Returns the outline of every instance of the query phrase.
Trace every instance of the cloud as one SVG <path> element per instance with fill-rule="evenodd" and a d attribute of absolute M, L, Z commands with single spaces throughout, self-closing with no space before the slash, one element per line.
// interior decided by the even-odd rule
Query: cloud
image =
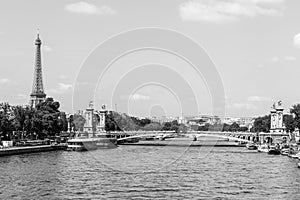
<path fill-rule="evenodd" d="M 105 6 L 98 7 L 90 3 L 89 3 L 82 1 L 81 2 L 73 3 L 74 4 L 69 4 L 65 6 L 65 10 L 66 10 L 73 13 L 79 14 L 96 15 L 112 15 L 116 14 L 116 11 L 109 7 L 104 5 Z"/>
<path fill-rule="evenodd" d="M 272 99 L 267 97 L 255 96 L 249 96 L 246 101 L 242 102 L 229 103 L 227 104 L 229 108 L 233 108 L 241 110 L 256 110 L 258 106 L 254 105 L 258 102 L 272 102 Z"/>
<path fill-rule="evenodd" d="M 42 49 L 46 52 L 50 52 L 54 50 L 50 47 L 46 45 L 45 46 L 44 44 Z"/>
<path fill-rule="evenodd" d="M 254 110 L 257 108 L 256 106 L 250 103 L 235 103 L 234 102 L 233 107 L 239 109 Z"/>
<path fill-rule="evenodd" d="M 259 16 L 281 16 L 282 14 L 280 7 L 280 5 L 285 1 L 281 0 L 273 0 L 275 1 L 267 0 L 233 0 L 229 1 L 225 0 L 210 0 L 206 1 L 190 1 L 180 4 L 179 8 L 180 16 L 183 20 L 192 21 L 203 21 L 219 23 L 220 22 L 225 22 L 236 21 L 242 18 L 251 18 Z"/>
<path fill-rule="evenodd" d="M 258 96 L 251 96 L 247 98 L 247 101 L 254 102 L 270 102 L 273 100 L 271 98 Z"/>
<path fill-rule="evenodd" d="M 273 57 L 270 59 L 272 60 L 270 61 L 275 63 L 279 61 L 279 58 L 277 57 Z"/>
<path fill-rule="evenodd" d="M 287 56 L 286 55 L 285 60 L 290 61 L 295 61 L 296 59 L 296 57 L 292 56 Z"/>
<path fill-rule="evenodd" d="M 259 68 L 264 68 L 265 66 L 266 65 L 261 63 L 256 66 Z"/>
<path fill-rule="evenodd" d="M 72 89 L 72 85 L 70 84 L 59 83 L 59 90 L 64 91 L 71 90 Z"/>
<path fill-rule="evenodd" d="M 150 97 L 145 95 L 139 94 L 134 94 L 128 97 L 130 98 L 128 99 L 137 100 L 135 101 L 140 100 L 149 100 L 150 98 Z"/>
<path fill-rule="evenodd" d="M 72 86 L 71 84 L 59 83 L 58 84 L 58 88 L 50 89 L 48 91 L 49 93 L 56 94 L 61 94 L 71 91 L 72 87 Z"/>
<path fill-rule="evenodd" d="M 67 76 L 65 75 L 60 75 L 59 78 L 62 79 L 67 79 Z"/>
<path fill-rule="evenodd" d="M 0 84 L 7 84 L 11 82 L 12 81 L 6 78 L 2 78 L 1 80 L 0 78 Z"/>
<path fill-rule="evenodd" d="M 285 2 L 285 0 L 249 0 L 247 1 L 252 1 L 252 2 L 257 3 L 260 4 L 258 3 L 265 4 L 280 4 Z"/>
<path fill-rule="evenodd" d="M 27 99 L 30 97 L 28 95 L 22 94 L 17 94 L 16 97 L 16 99 L 21 100 Z"/>
<path fill-rule="evenodd" d="M 294 45 L 298 48 L 300 48 L 300 33 L 299 33 L 295 35 L 294 38 Z"/>
<path fill-rule="evenodd" d="M 76 86 L 87 86 L 91 84 L 88 82 L 76 82 Z"/>
<path fill-rule="evenodd" d="M 49 89 L 48 88 L 47 93 L 52 94 L 61 94 L 62 92 L 60 90 L 56 89 Z"/>

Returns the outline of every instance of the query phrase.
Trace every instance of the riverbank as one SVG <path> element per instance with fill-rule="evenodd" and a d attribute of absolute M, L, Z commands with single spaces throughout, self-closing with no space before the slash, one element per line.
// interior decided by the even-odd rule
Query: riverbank
<path fill-rule="evenodd" d="M 0 157 L 4 156 L 8 156 L 15 155 L 31 153 L 44 152 L 51 151 L 62 150 L 66 149 L 66 146 L 64 145 L 42 145 L 40 146 L 35 146 L 17 147 L 12 147 L 8 148 L 0 149 Z"/>

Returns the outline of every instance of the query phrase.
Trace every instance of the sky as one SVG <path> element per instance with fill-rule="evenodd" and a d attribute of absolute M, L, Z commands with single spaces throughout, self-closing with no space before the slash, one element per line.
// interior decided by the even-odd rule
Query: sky
<path fill-rule="evenodd" d="M 136 39 L 113 46 L 100 51 L 103 42 L 129 31 L 151 27 L 172 31 L 190 38 L 204 50 L 203 59 L 211 59 L 219 75 L 224 92 L 224 108 L 226 116 L 239 117 L 267 115 L 274 101 L 282 100 L 286 113 L 293 104 L 300 103 L 300 96 L 298 88 L 300 75 L 300 2 L 296 0 L 168 0 L 161 1 L 157 0 L 148 1 L 144 0 L 100 0 L 96 1 L 56 0 L 39 1 L 2 0 L 0 8 L 0 100 L 16 105 L 28 104 L 32 85 L 35 47 L 34 42 L 38 28 L 42 42 L 42 62 L 45 93 L 61 103 L 61 110 L 71 112 L 88 107 L 89 100 L 93 100 L 97 109 L 104 103 L 111 109 L 137 116 L 148 116 L 163 115 L 174 116 L 204 114 L 214 114 L 213 97 L 205 72 L 199 74 L 186 62 L 180 56 L 155 49 L 149 49 L 133 52 L 118 59 L 101 76 L 100 66 L 85 77 L 86 82 L 79 82 L 84 67 L 92 61 L 95 66 L 108 56 L 105 52 L 117 52 L 126 45 L 136 44 L 142 36 L 137 35 Z M 168 39 L 149 35 L 150 40 L 159 44 Z M 93 99 L 85 93 L 85 86 L 93 90 Z M 185 45 L 175 40 L 174 46 Z M 203 61 L 203 67 L 210 65 Z"/>

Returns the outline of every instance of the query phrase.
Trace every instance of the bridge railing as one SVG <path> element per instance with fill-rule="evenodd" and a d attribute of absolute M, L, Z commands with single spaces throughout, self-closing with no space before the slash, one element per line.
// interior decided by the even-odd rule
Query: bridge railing
<path fill-rule="evenodd" d="M 138 135 L 153 134 L 162 134 L 177 133 L 174 131 L 114 131 L 112 132 L 108 132 L 108 134 L 115 135 Z"/>
<path fill-rule="evenodd" d="M 187 131 L 187 133 L 210 133 L 223 135 L 226 134 L 237 134 L 244 135 L 242 134 L 247 135 L 257 135 L 257 133 L 249 132 L 230 132 L 214 131 Z"/>

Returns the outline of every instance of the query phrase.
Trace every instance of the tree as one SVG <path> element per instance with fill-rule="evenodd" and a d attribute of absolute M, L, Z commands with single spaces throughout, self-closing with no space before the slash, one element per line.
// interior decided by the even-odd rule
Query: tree
<path fill-rule="evenodd" d="M 229 128 L 229 131 L 234 132 L 240 131 L 239 130 L 240 127 L 238 126 L 240 125 L 235 122 L 231 124 Z"/>
<path fill-rule="evenodd" d="M 63 131 L 68 129 L 67 121 L 65 113 L 59 111 L 60 104 L 52 98 L 47 98 L 46 100 L 40 103 L 34 108 L 28 106 L 24 107 L 20 106 L 11 106 L 7 103 L 0 103 L 0 133 L 2 138 L 7 139 L 11 139 L 12 133 L 22 133 L 22 136 L 34 139 L 36 138 L 40 139 L 44 139 L 45 137 L 52 136 Z M 14 134 L 14 137 L 19 135 Z"/>
<path fill-rule="evenodd" d="M 229 132 L 230 130 L 230 125 L 225 123 L 224 122 L 222 131 L 225 132 Z"/>
<path fill-rule="evenodd" d="M 146 125 L 151 123 L 151 120 L 147 118 L 143 119 L 141 119 L 140 122 L 140 126 L 144 127 Z"/>
<path fill-rule="evenodd" d="M 179 132 L 179 129 L 180 125 L 179 125 L 177 120 L 172 120 L 174 121 L 168 122 L 163 123 L 163 126 L 161 130 L 168 131 L 172 131 Z"/>
<path fill-rule="evenodd" d="M 74 130 L 77 131 L 83 131 L 83 129 L 86 119 L 85 121 L 84 117 L 78 114 L 74 114 L 73 116 L 73 120 Z"/>
<path fill-rule="evenodd" d="M 130 117 L 130 118 L 133 122 L 135 124 L 140 127 L 144 127 L 146 125 L 151 123 L 151 120 L 147 118 L 139 119 L 136 117 Z"/>
<path fill-rule="evenodd" d="M 11 138 L 11 134 L 13 130 L 12 122 L 13 118 L 11 107 L 8 103 L 1 103 L 0 106 L 0 137 L 4 139 L 9 139 Z"/>
<path fill-rule="evenodd" d="M 251 130 L 253 132 L 269 132 L 271 123 L 271 117 L 270 115 L 266 115 L 262 117 L 257 117 L 254 122 L 253 126 Z"/>
<path fill-rule="evenodd" d="M 94 132 L 95 132 L 97 128 L 97 124 L 101 123 L 100 122 L 100 116 L 96 114 L 94 114 L 93 116 L 93 120 L 92 124 L 93 122 L 92 128 Z"/>
<path fill-rule="evenodd" d="M 180 133 L 178 132 L 187 133 L 188 129 L 188 127 L 183 124 L 180 124 L 178 128 L 178 131 L 176 132 Z"/>
<path fill-rule="evenodd" d="M 10 139 L 10 135 L 12 130 L 11 129 L 12 125 L 10 121 L 6 115 L 2 112 L 0 112 L 0 130 L 1 138 L 6 139 Z"/>
<path fill-rule="evenodd" d="M 288 132 L 292 132 L 294 131 L 296 126 L 295 125 L 295 121 L 292 115 L 285 114 L 284 116 L 283 114 L 283 122 L 285 125 L 287 133 Z"/>
<path fill-rule="evenodd" d="M 36 110 L 28 106 L 28 107 L 25 108 L 25 112 L 24 129 L 25 133 L 23 133 L 25 137 L 28 137 L 32 133 L 34 132 L 33 127 L 33 118 L 35 114 Z"/>
<path fill-rule="evenodd" d="M 211 124 L 207 123 L 203 126 L 199 126 L 197 130 L 200 131 L 208 131 L 210 129 L 210 125 Z"/>
<path fill-rule="evenodd" d="M 106 121 L 105 119 L 105 130 L 108 131 L 121 131 L 121 128 L 120 128 L 115 120 L 115 116 L 119 114 L 116 112 L 110 111 L 112 112 L 108 112 L 105 117 Z"/>
<path fill-rule="evenodd" d="M 170 131 L 172 127 L 172 126 L 171 122 L 165 122 L 163 125 L 163 126 L 162 130 L 166 131 Z"/>
<path fill-rule="evenodd" d="M 44 101 L 40 103 L 36 106 L 36 110 L 34 113 L 32 120 L 32 125 L 33 131 L 37 134 L 37 138 L 43 139 L 44 138 L 48 136 L 53 136 L 58 133 L 59 133 L 67 128 L 65 128 L 67 125 L 67 121 L 62 119 L 62 115 L 60 111 L 59 110 L 60 104 L 56 100 L 55 102 L 53 98 L 49 97 Z"/>
<path fill-rule="evenodd" d="M 223 129 L 223 125 L 218 123 L 214 123 L 216 124 L 210 125 L 208 130 L 211 131 L 222 131 Z"/>
<path fill-rule="evenodd" d="M 162 130 L 165 131 L 170 131 L 174 130 L 177 131 L 178 129 L 177 130 L 178 126 L 177 128 L 176 125 L 174 127 L 173 122 L 167 122 L 163 123 L 163 125 Z"/>
<path fill-rule="evenodd" d="M 247 132 L 248 131 L 248 127 L 243 126 L 238 128 L 240 129 L 237 131 L 243 132 Z"/>
<path fill-rule="evenodd" d="M 21 106 L 15 106 L 13 109 L 14 116 L 13 123 L 14 130 L 19 131 L 24 131 L 26 116 L 26 110 Z"/>
<path fill-rule="evenodd" d="M 162 130 L 162 125 L 160 123 L 156 122 L 152 122 L 149 124 L 145 125 L 142 129 L 142 130 L 149 131 L 157 131 Z"/>
<path fill-rule="evenodd" d="M 290 113 L 294 115 L 294 126 L 298 128 L 299 130 L 300 128 L 300 104 L 295 104 L 297 105 L 293 105 L 290 111 Z"/>
<path fill-rule="evenodd" d="M 61 130 L 64 131 L 68 131 L 68 122 L 67 117 L 65 113 L 66 112 L 60 112 L 60 118 L 59 125 L 61 126 Z"/>

